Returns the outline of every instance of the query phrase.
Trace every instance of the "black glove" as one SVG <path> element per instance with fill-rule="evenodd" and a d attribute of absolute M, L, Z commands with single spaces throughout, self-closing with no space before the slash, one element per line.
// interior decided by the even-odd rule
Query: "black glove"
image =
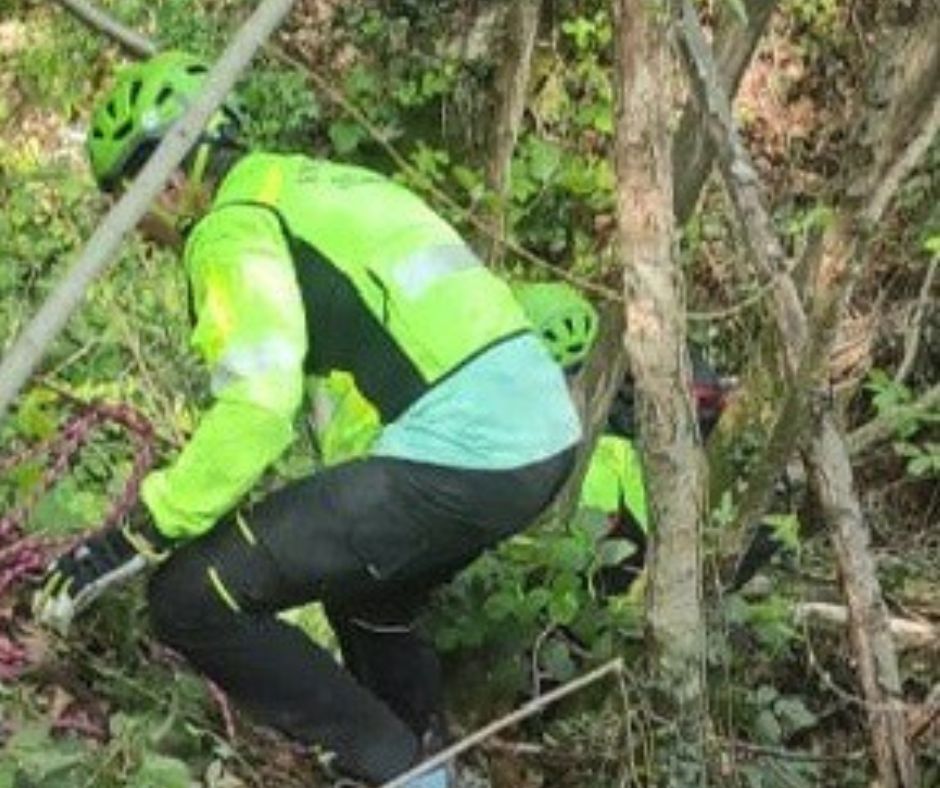
<path fill-rule="evenodd" d="M 74 616 L 94 601 L 109 587 L 119 584 L 140 572 L 149 564 L 159 561 L 168 555 L 169 541 L 152 527 L 134 529 L 127 526 L 107 530 L 90 537 L 57 559 L 49 566 L 33 602 L 34 615 L 39 622 L 51 626 L 65 635 Z"/>

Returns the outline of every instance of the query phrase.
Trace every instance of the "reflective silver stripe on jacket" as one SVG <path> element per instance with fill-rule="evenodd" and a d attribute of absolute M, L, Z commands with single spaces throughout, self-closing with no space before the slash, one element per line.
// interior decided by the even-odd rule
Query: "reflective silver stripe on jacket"
<path fill-rule="evenodd" d="M 409 255 L 394 265 L 391 270 L 391 276 L 400 289 L 410 298 L 417 298 L 442 277 L 481 265 L 479 258 L 464 244 L 453 244 L 423 248 Z"/>

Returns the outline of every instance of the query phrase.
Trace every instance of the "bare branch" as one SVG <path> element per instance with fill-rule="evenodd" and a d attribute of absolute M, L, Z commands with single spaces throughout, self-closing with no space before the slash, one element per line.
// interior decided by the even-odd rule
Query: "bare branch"
<path fill-rule="evenodd" d="M 903 648 L 921 648 L 936 645 L 940 639 L 940 631 L 930 623 L 894 617 L 888 619 L 888 627 L 892 636 Z M 849 610 L 845 606 L 819 602 L 798 603 L 793 610 L 794 620 L 799 624 L 809 621 L 813 621 L 836 628 L 845 628 L 849 622 Z"/>
<path fill-rule="evenodd" d="M 230 90 L 255 53 L 292 7 L 294 0 L 265 0 L 246 21 L 207 76 L 205 85 L 199 96 L 164 138 L 138 177 L 99 225 L 66 275 L 19 336 L 0 366 L 0 419 L 6 411 L 72 313 L 80 304 L 88 287 L 114 257 L 125 235 L 135 227 L 154 198 L 160 193 L 171 173 L 180 163 L 194 144 L 198 135 Z"/>
<path fill-rule="evenodd" d="M 493 225 L 497 237 L 492 240 L 487 258 L 492 263 L 497 262 L 503 251 L 506 228 L 506 202 L 512 159 L 523 115 L 542 0 L 516 0 L 508 11 L 502 49 L 502 56 L 495 80 L 496 110 L 494 116 L 490 149 L 486 169 L 486 181 L 496 195 L 497 203 L 494 207 Z"/>
<path fill-rule="evenodd" d="M 714 148 L 704 128 L 704 114 L 697 101 L 691 99 L 683 112 L 673 143 L 674 205 L 678 224 L 683 226 L 692 214 L 712 167 L 714 156 Z M 748 24 L 742 25 L 736 14 L 730 10 L 730 4 L 725 4 L 714 37 L 715 64 L 720 81 L 730 95 L 734 95 L 765 29 L 777 4 L 777 0 L 749 0 L 746 4 Z"/>
<path fill-rule="evenodd" d="M 383 784 L 380 788 L 401 788 L 416 777 L 449 762 L 455 757 L 473 747 L 502 730 L 538 713 L 548 706 L 567 696 L 583 689 L 608 675 L 620 673 L 623 669 L 622 659 L 616 658 L 584 675 L 531 700 L 519 709 L 487 725 L 445 749 L 406 772 Z"/>
<path fill-rule="evenodd" d="M 104 34 L 116 42 L 130 55 L 137 58 L 144 58 L 152 56 L 158 51 L 154 43 L 142 35 L 124 25 L 106 13 L 85 0 L 54 0 L 59 4 L 87 25 Z"/>
<path fill-rule="evenodd" d="M 903 384 L 913 369 L 919 350 L 923 324 L 932 295 L 932 289 L 935 276 L 940 263 L 940 255 L 934 255 L 929 264 L 920 289 L 918 298 L 905 337 L 903 358 L 894 376 L 895 383 Z"/>

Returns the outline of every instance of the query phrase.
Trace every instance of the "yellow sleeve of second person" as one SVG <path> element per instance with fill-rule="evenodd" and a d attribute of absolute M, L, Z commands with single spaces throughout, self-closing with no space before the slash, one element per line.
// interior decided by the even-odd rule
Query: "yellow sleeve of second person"
<path fill-rule="evenodd" d="M 209 366 L 215 400 L 184 449 L 170 466 L 150 474 L 144 481 L 141 494 L 160 531 L 171 538 L 189 538 L 207 531 L 249 491 L 264 471 L 294 439 L 294 418 L 303 397 L 303 362 L 308 349 L 305 313 L 290 254 L 275 217 L 264 208 L 239 204 L 214 211 L 197 226 L 187 244 L 185 258 L 197 320 L 191 343 Z"/>

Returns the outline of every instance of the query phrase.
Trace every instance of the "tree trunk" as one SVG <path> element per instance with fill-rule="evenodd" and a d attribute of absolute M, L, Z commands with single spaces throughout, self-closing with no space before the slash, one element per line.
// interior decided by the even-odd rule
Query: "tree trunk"
<path fill-rule="evenodd" d="M 702 605 L 700 531 L 703 513 L 704 468 L 690 393 L 690 365 L 686 350 L 685 315 L 673 209 L 671 146 L 669 121 L 674 98 L 672 91 L 668 6 L 646 0 L 614 0 L 617 111 L 616 142 L 618 236 L 623 263 L 627 354 L 636 384 L 641 453 L 647 477 L 653 533 L 648 600 L 649 627 L 654 649 L 658 712 L 672 722 L 661 762 L 663 781 L 689 786 L 705 783 L 705 634 Z"/>
<path fill-rule="evenodd" d="M 506 231 L 506 205 L 510 182 L 511 162 L 524 112 L 532 58 L 541 7 L 541 0 L 517 0 L 512 3 L 507 16 L 505 33 L 503 37 L 502 56 L 495 79 L 496 106 L 493 121 L 490 149 L 486 167 L 486 180 L 495 197 L 492 215 L 493 236 L 487 240 L 488 251 L 487 258 L 491 264 L 499 262 L 504 248 L 503 243 Z"/>

